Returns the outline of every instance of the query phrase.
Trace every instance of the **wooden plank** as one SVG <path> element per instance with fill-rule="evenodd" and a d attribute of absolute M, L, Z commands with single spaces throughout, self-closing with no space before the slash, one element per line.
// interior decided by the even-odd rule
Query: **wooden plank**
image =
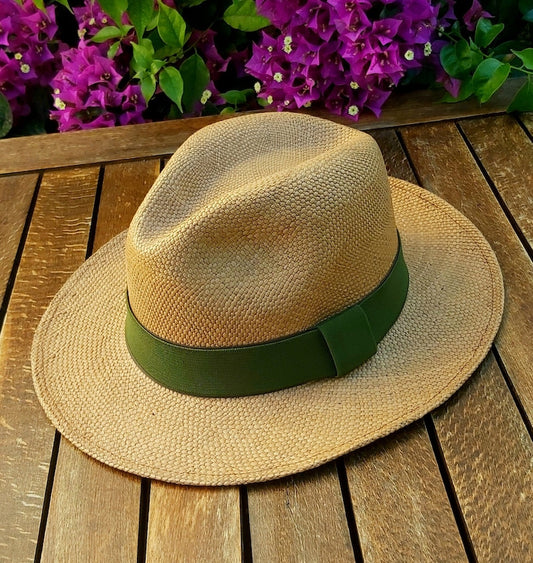
<path fill-rule="evenodd" d="M 525 429 L 518 410 L 493 359 L 490 355 L 465 387 L 434 416 L 436 428 L 473 547 L 480 560 L 492 561 L 515 560 L 530 560 L 524 553 L 524 542 L 530 541 L 531 519 L 531 441 Z M 532 400 L 530 376 L 532 353 L 530 345 L 531 325 L 532 268 L 528 257 L 455 126 L 451 122 L 437 125 L 416 126 L 402 131 L 403 138 L 416 169 L 425 186 L 444 197 L 471 219 L 489 240 L 499 259 L 506 287 L 506 308 L 502 325 L 496 339 L 496 345 L 527 413 L 531 416 Z M 434 139 L 439 139 L 438 150 L 434 150 Z M 529 520 L 524 512 L 529 510 Z"/>
<path fill-rule="evenodd" d="M 172 154 L 187 137 L 200 128 L 228 116 L 209 116 L 198 118 L 193 118 L 112 128 L 0 140 L 0 173 L 6 173 L 141 158 Z M 357 123 L 347 119 L 332 115 L 323 110 L 313 110 L 305 112 L 363 129 L 371 129 L 463 117 L 473 115 L 482 115 L 504 111 L 522 82 L 518 79 L 507 82 L 489 101 L 481 106 L 475 98 L 455 104 L 442 104 L 437 101 L 443 96 L 441 91 L 427 90 L 397 94 L 388 101 L 379 120 L 369 114 L 363 115 Z"/>
<path fill-rule="evenodd" d="M 121 561 L 135 561 L 137 552 L 140 482 L 140 478 L 117 471 L 88 457 L 62 439 L 58 457 L 43 550 L 43 561 L 91 560 L 97 552 L 100 560 Z M 159 173 L 159 160 L 151 160 L 111 165 L 105 168 L 94 241 L 94 251 L 128 226 L 135 211 Z"/>
<path fill-rule="evenodd" d="M 337 563 L 353 561 L 354 557 L 338 478 L 335 464 L 331 463 L 318 469 L 268 483 L 252 485 L 248 487 L 249 514 L 253 559 L 256 563 L 291 562 L 310 562 L 333 561 Z"/>
<path fill-rule="evenodd" d="M 84 259 L 98 175 L 97 167 L 62 171 L 44 174 L 32 220 L 0 339 L 0 486 L 0 548 L 4 559 L 12 561 L 32 560 L 36 545 L 50 458 L 55 432 L 47 420 L 35 395 L 31 377 L 30 353 L 33 333 L 40 317 L 51 299 L 69 275 Z"/>
<path fill-rule="evenodd" d="M 409 127 L 401 130 L 402 137 L 420 178 L 425 187 L 443 197 L 473 221 L 488 240 L 496 254 L 503 273 L 506 295 L 503 319 L 495 341 L 497 348 L 529 419 L 533 420 L 533 379 L 530 374 L 533 363 L 533 348 L 530 343 L 533 330 L 533 320 L 531 300 L 533 293 L 533 265 L 464 142 L 453 122 Z M 513 144 L 508 147 L 509 152 L 515 151 Z"/>
<path fill-rule="evenodd" d="M 466 557 L 459 532 L 451 509 L 427 432 L 424 423 L 420 422 L 349 456 L 345 460 L 350 491 L 362 550 L 365 560 L 371 561 L 426 560 L 438 560 L 441 553 L 446 553 L 449 561 L 462 561 Z M 370 132 L 381 148 L 389 174 L 416 183 L 415 178 L 396 134 L 392 129 Z"/>
<path fill-rule="evenodd" d="M 502 199 L 531 246 L 533 245 L 533 144 L 516 120 L 508 114 L 487 119 L 470 119 L 461 121 L 459 125 L 466 135 L 486 171 L 494 183 Z"/>
<path fill-rule="evenodd" d="M 510 395 L 493 355 L 491 353 L 478 372 L 455 396 L 434 414 L 435 424 L 457 496 L 460 502 L 474 548 L 479 561 L 533 561 L 533 544 L 532 540 L 533 520 L 533 472 L 531 468 L 533 457 L 533 443 Z"/>
<path fill-rule="evenodd" d="M 533 112 L 528 112 L 530 113 L 523 113 L 518 116 L 520 120 L 524 125 L 532 136 L 533 136 Z"/>
<path fill-rule="evenodd" d="M 424 423 L 420 421 L 399 432 L 355 452 L 346 458 L 347 475 L 364 561 L 394 562 L 401 561 L 440 561 L 445 553 L 447 561 L 468 561 L 445 490 Z"/>
<path fill-rule="evenodd" d="M 207 488 L 201 487 L 186 487 L 153 481 L 151 489 L 146 563 L 171 561 L 175 562 L 239 562 L 241 557 L 239 495 L 238 487 Z"/>
<path fill-rule="evenodd" d="M 25 174 L 0 178 L 0 302 L 2 301 L 12 269 L 36 184 L 38 178 L 38 174 Z"/>

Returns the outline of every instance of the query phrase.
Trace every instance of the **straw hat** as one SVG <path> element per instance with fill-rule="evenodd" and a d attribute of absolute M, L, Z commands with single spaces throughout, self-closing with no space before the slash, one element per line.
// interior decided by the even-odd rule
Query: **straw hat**
<path fill-rule="evenodd" d="M 110 241 L 74 273 L 51 303 L 36 332 L 32 353 L 34 385 L 45 412 L 65 437 L 88 454 L 113 467 L 155 479 L 193 485 L 225 485 L 269 480 L 315 467 L 409 424 L 441 404 L 462 385 L 487 353 L 499 325 L 503 307 L 503 284 L 500 270 L 490 246 L 470 221 L 441 199 L 410 183 L 387 177 L 381 153 L 370 135 L 308 115 L 267 113 L 228 119 L 200 130 L 178 149 L 140 206 L 128 230 Z"/>

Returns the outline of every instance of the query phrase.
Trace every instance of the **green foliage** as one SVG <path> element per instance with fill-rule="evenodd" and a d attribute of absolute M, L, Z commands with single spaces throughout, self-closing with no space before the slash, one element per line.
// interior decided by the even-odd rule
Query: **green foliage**
<path fill-rule="evenodd" d="M 5 136 L 10 130 L 12 126 L 13 122 L 13 118 L 11 110 L 8 101 L 4 95 L 0 92 L 0 138 Z"/>
<path fill-rule="evenodd" d="M 482 104 L 488 101 L 502 86 L 510 76 L 523 76 L 527 80 L 515 96 L 507 111 L 530 111 L 533 107 L 533 48 L 527 46 L 527 40 L 516 38 L 496 45 L 497 37 L 504 37 L 505 24 L 501 23 L 493 24 L 488 18 L 479 18 L 473 38 L 468 36 L 457 21 L 452 27 L 449 33 L 444 33 L 451 42 L 440 51 L 440 60 L 445 71 L 452 77 L 461 80 L 460 92 L 456 98 L 446 93 L 442 101 L 449 102 L 461 101 L 475 95 Z M 530 4 L 533 10 L 533 0 L 521 0 L 519 6 L 527 8 Z M 508 4 L 514 0 L 508 0 Z"/>
<path fill-rule="evenodd" d="M 128 7 L 128 13 L 130 20 L 134 27 L 137 35 L 137 37 L 142 37 L 144 32 L 152 20 L 154 12 L 153 0 L 132 0 Z"/>
<path fill-rule="evenodd" d="M 184 46 L 185 40 L 186 24 L 182 16 L 174 9 L 168 7 L 164 4 L 160 2 L 159 9 L 159 20 L 157 26 L 158 33 L 164 43 L 169 46 L 181 48 Z"/>
<path fill-rule="evenodd" d="M 185 111 L 189 111 L 192 109 L 194 102 L 200 98 L 210 79 L 209 71 L 202 57 L 195 52 L 181 64 L 180 71 L 183 81 L 183 86 L 184 90 L 182 98 L 183 104 Z"/>
<path fill-rule="evenodd" d="M 103 10 L 107 14 L 108 14 L 119 27 L 122 25 L 121 20 L 122 20 L 122 16 L 126 11 L 128 7 L 128 0 L 97 0 Z M 137 0 L 132 0 L 133 5 Z"/>
<path fill-rule="evenodd" d="M 166 67 L 161 72 L 159 78 L 161 89 L 177 106 L 180 111 L 183 111 L 182 104 L 182 100 L 184 88 L 184 84 L 183 79 L 179 71 L 174 67 Z"/>
<path fill-rule="evenodd" d="M 256 5 L 254 0 L 233 0 L 233 3 L 225 10 L 223 18 L 226 23 L 230 26 L 241 31 L 249 32 L 256 31 L 265 27 L 270 23 L 268 19 L 257 14 Z"/>

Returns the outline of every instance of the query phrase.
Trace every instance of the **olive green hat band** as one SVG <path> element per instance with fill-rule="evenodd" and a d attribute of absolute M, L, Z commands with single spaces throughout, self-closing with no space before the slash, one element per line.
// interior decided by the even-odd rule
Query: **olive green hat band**
<path fill-rule="evenodd" d="M 208 397 L 235 397 L 259 394 L 287 388 L 315 380 L 345 375 L 375 354 L 378 345 L 397 319 L 404 305 L 409 285 L 407 269 L 399 241 L 397 254 L 389 273 L 375 289 L 361 301 L 305 331 L 291 336 L 254 345 L 220 348 L 197 348 L 178 345 L 159 338 L 147 330 L 136 318 L 127 299 L 127 314 L 125 330 L 126 342 L 131 355 L 142 370 L 153 379 L 166 387 L 185 394 Z"/>

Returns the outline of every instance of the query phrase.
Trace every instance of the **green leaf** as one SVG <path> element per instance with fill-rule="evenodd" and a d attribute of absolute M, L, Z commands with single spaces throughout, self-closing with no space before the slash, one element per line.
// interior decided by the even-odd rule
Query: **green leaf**
<path fill-rule="evenodd" d="M 44 0 L 33 0 L 34 5 L 40 10 L 46 13 L 45 7 L 44 4 Z"/>
<path fill-rule="evenodd" d="M 122 16 L 126 11 L 128 7 L 128 0 L 98 0 L 98 2 L 105 13 L 109 15 L 119 27 L 121 23 Z M 133 3 L 138 0 L 132 0 Z"/>
<path fill-rule="evenodd" d="M 232 107 L 225 107 L 220 113 L 220 115 L 232 114 L 235 113 L 235 109 Z"/>
<path fill-rule="evenodd" d="M 180 67 L 180 71 L 184 84 L 184 91 L 182 101 L 185 111 L 191 110 L 194 102 L 198 100 L 201 96 L 210 79 L 209 71 L 204 61 L 201 56 L 196 53 L 185 60 Z"/>
<path fill-rule="evenodd" d="M 186 24 L 182 16 L 176 10 L 171 8 L 160 2 L 159 8 L 160 10 L 157 28 L 161 39 L 168 45 L 178 47 L 183 47 L 185 40 Z"/>
<path fill-rule="evenodd" d="M 455 98 L 449 93 L 447 92 L 440 101 L 447 103 L 453 103 L 462 101 L 470 97 L 474 92 L 471 76 L 462 81 L 459 92 L 457 97 Z"/>
<path fill-rule="evenodd" d="M 489 19 L 485 18 L 480 18 L 477 23 L 475 31 L 475 43 L 483 48 L 489 46 L 492 42 L 501 32 L 504 28 L 504 24 L 500 23 L 500 24 L 493 25 Z"/>
<path fill-rule="evenodd" d="M 154 10 L 154 4 L 153 0 L 133 0 L 129 3 L 128 14 L 130 20 L 134 26 L 138 37 L 142 37 L 145 30 L 151 21 Z"/>
<path fill-rule="evenodd" d="M 122 30 L 115 26 L 108 26 L 99 30 L 91 39 L 93 42 L 100 43 L 107 41 L 107 40 L 122 37 Z"/>
<path fill-rule="evenodd" d="M 182 99 L 184 88 L 183 78 L 178 70 L 173 67 L 166 67 L 161 72 L 159 76 L 159 83 L 162 90 L 177 106 L 183 113 L 182 103 Z"/>
<path fill-rule="evenodd" d="M 156 80 L 153 74 L 147 72 L 142 75 L 140 80 L 141 86 L 141 91 L 144 98 L 147 104 L 152 97 L 155 91 L 156 87 Z"/>
<path fill-rule="evenodd" d="M 448 44 L 441 50 L 440 55 L 441 64 L 446 72 L 451 76 L 457 78 L 463 78 L 472 70 L 478 66 L 483 57 L 478 51 L 473 50 L 465 39 L 462 39 L 454 44 Z"/>
<path fill-rule="evenodd" d="M 515 96 L 511 103 L 507 109 L 508 112 L 515 111 L 533 111 L 533 80 L 530 78 L 520 89 Z"/>
<path fill-rule="evenodd" d="M 73 12 L 71 8 L 68 0 L 56 0 L 58 3 L 62 5 L 66 8 L 73 14 Z"/>
<path fill-rule="evenodd" d="M 245 103 L 247 99 L 247 96 L 253 93 L 253 89 L 247 89 L 242 91 L 236 90 L 230 90 L 224 93 L 220 94 L 223 99 L 228 103 L 234 105 Z"/>
<path fill-rule="evenodd" d="M 6 97 L 0 92 L 0 138 L 5 136 L 10 130 L 12 126 L 13 122 L 13 118 L 10 106 L 8 101 Z"/>
<path fill-rule="evenodd" d="M 522 19 L 528 22 L 533 22 L 533 0 L 519 0 L 519 9 L 522 14 Z"/>
<path fill-rule="evenodd" d="M 223 17 L 224 21 L 231 27 L 246 32 L 256 31 L 269 25 L 270 21 L 267 18 L 257 14 L 256 5 L 254 0 L 233 0 L 233 3 L 225 11 Z"/>
<path fill-rule="evenodd" d="M 138 73 L 144 70 L 148 70 L 152 64 L 153 58 L 153 45 L 151 49 L 146 43 L 147 41 L 151 44 L 148 40 L 143 40 L 142 44 L 131 43 L 133 50 L 133 57 L 131 62 L 131 66 L 134 71 Z"/>
<path fill-rule="evenodd" d="M 504 83 L 508 76 L 510 71 L 510 65 L 507 63 L 503 63 L 493 58 L 489 58 L 480 63 L 473 76 L 473 83 L 474 91 L 481 103 L 488 101 L 495 91 Z"/>
<path fill-rule="evenodd" d="M 150 71 L 155 75 L 166 63 L 165 61 L 157 59 L 153 60 L 150 66 Z"/>
<path fill-rule="evenodd" d="M 533 48 L 527 48 L 520 51 L 511 50 L 513 54 L 519 57 L 525 67 L 530 70 L 533 70 Z"/>
<path fill-rule="evenodd" d="M 109 59 L 113 59 L 115 56 L 120 46 L 120 41 L 116 41 L 116 42 L 112 44 L 109 48 L 107 52 L 107 56 Z"/>

